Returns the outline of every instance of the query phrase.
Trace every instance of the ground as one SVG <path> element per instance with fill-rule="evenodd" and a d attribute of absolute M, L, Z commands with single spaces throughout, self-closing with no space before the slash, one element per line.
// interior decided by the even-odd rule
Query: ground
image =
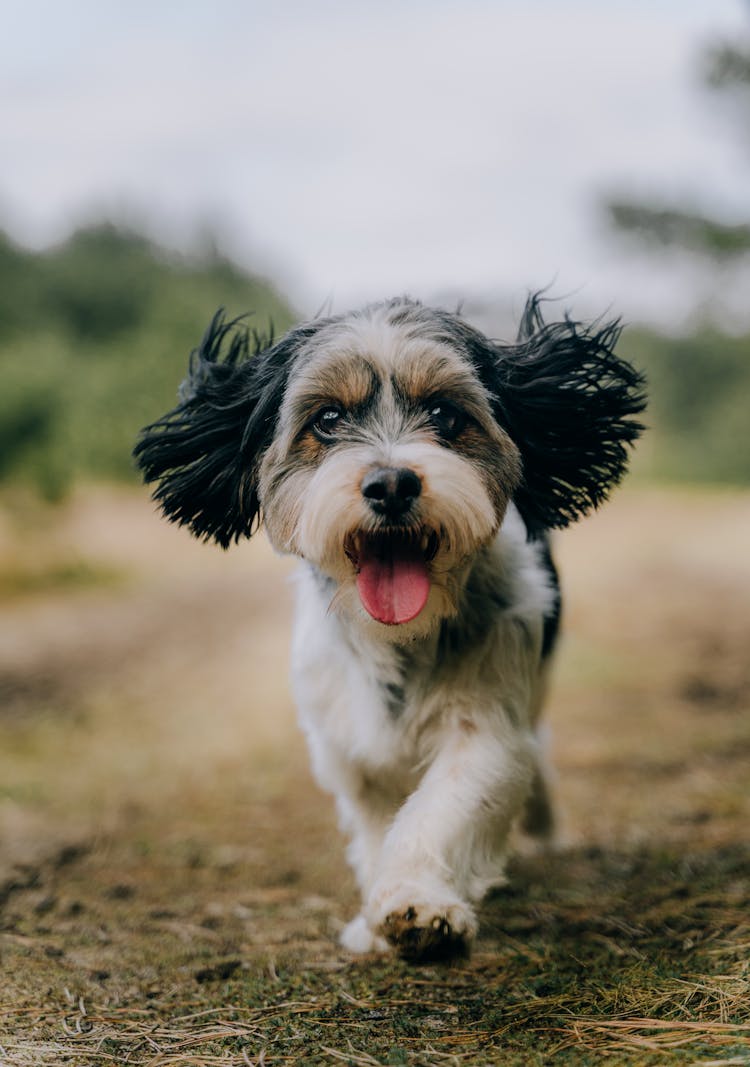
<path fill-rule="evenodd" d="M 482 931 L 472 959 L 455 966 L 416 967 L 384 958 L 350 959 L 335 938 L 356 904 L 331 806 L 310 778 L 285 679 L 292 569 L 259 539 L 224 554 L 159 521 L 142 492 L 98 489 L 79 493 L 60 510 L 47 511 L 19 498 L 5 500 L 0 515 L 0 1065 L 56 1065 L 453 1064 L 750 1064 L 750 619 L 750 494 L 646 489 L 623 491 L 598 515 L 559 536 L 556 547 L 567 599 L 565 633 L 547 714 L 563 833 L 556 852 L 514 860 L 509 885 L 482 908 Z"/>

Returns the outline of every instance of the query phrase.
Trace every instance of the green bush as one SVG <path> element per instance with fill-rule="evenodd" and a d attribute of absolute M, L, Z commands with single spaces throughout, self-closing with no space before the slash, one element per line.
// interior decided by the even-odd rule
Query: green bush
<path fill-rule="evenodd" d="M 0 234 L 0 375 L 0 480 L 33 485 L 47 498 L 57 498 L 75 481 L 89 479 L 127 479 L 134 477 L 130 454 L 139 429 L 175 404 L 177 388 L 187 369 L 187 359 L 217 307 L 225 306 L 229 314 L 255 313 L 252 321 L 265 328 L 270 319 L 280 332 L 293 322 L 290 307 L 269 283 L 212 254 L 196 261 L 167 252 L 142 236 L 104 225 L 76 232 L 63 245 L 39 254 L 21 250 Z"/>
<path fill-rule="evenodd" d="M 692 335 L 675 338 L 641 330 L 625 331 L 621 350 L 646 372 L 649 383 L 649 406 L 646 417 L 650 430 L 643 449 L 648 458 L 643 472 L 660 479 L 741 484 L 750 483 L 750 337 L 727 335 L 707 327 Z"/>

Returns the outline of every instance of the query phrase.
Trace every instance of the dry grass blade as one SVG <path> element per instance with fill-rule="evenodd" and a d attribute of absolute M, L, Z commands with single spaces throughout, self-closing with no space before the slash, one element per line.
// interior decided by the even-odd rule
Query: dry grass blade
<path fill-rule="evenodd" d="M 575 1044 L 592 1049 L 618 1050 L 624 1047 L 659 1052 L 682 1049 L 692 1045 L 712 1046 L 717 1047 L 729 1044 L 735 1044 L 750 1032 L 750 1024 L 736 1024 L 717 1022 L 698 1022 L 645 1018 L 613 1019 L 576 1019 L 569 1029 L 575 1040 Z"/>
<path fill-rule="evenodd" d="M 320 1051 L 326 1055 L 331 1057 L 338 1062 L 356 1065 L 356 1067 L 381 1067 L 381 1061 L 373 1057 L 366 1053 L 359 1052 L 351 1048 L 345 1052 L 325 1046 L 321 1046 Z"/>

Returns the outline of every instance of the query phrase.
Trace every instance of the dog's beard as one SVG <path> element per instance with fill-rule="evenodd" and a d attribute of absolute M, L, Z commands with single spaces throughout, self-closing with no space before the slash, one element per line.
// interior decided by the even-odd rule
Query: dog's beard
<path fill-rule="evenodd" d="M 377 630 L 381 638 L 398 642 L 428 633 L 439 619 L 456 613 L 469 563 L 480 547 L 490 542 L 502 518 L 479 471 L 466 458 L 436 444 L 422 441 L 391 446 L 385 456 L 366 446 L 347 446 L 332 451 L 311 476 L 297 471 L 278 486 L 267 512 L 267 526 L 276 547 L 304 558 L 335 583 L 330 609 Z M 396 525 L 374 515 L 359 489 L 367 471 L 382 463 L 415 470 L 422 478 L 422 491 L 412 510 Z M 282 511 L 286 515 L 283 523 L 274 521 Z"/>

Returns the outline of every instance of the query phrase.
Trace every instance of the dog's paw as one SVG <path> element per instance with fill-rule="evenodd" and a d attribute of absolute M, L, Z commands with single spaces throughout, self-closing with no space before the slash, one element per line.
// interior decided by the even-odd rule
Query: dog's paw
<path fill-rule="evenodd" d="M 381 928 L 388 941 L 403 959 L 413 963 L 446 961 L 467 956 L 471 940 L 469 931 L 461 919 L 449 916 L 456 909 L 446 909 L 449 914 L 433 913 L 433 909 L 427 909 L 427 913 L 422 914 L 411 905 L 404 913 L 393 912 L 386 916 Z"/>
<path fill-rule="evenodd" d="M 426 900 L 416 891 L 404 888 L 381 902 L 380 911 L 383 916 L 376 927 L 402 958 L 410 962 L 428 962 L 454 959 L 467 956 L 477 928 L 476 918 L 472 910 L 462 901 L 449 897 Z"/>
<path fill-rule="evenodd" d="M 382 953 L 388 951 L 389 946 L 386 940 L 371 928 L 364 915 L 360 914 L 348 923 L 341 932 L 339 940 L 342 947 L 353 954 Z"/>

